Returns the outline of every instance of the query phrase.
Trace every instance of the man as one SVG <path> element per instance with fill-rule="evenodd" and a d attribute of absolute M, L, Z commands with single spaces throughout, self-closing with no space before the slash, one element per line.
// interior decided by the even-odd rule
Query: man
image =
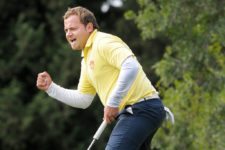
<path fill-rule="evenodd" d="M 64 28 L 67 39 L 73 50 L 82 50 L 81 74 L 77 90 L 72 90 L 61 87 L 52 81 L 50 75 L 46 72 L 39 73 L 37 79 L 37 87 L 41 90 L 47 91 L 48 95 L 62 102 L 74 107 L 86 109 L 90 105 L 96 94 L 98 94 L 102 103 L 104 106 L 104 115 L 103 119 L 109 124 L 115 120 L 118 116 L 117 122 L 111 134 L 105 150 L 145 150 L 150 149 L 150 143 L 153 136 L 156 132 L 165 116 L 164 107 L 158 95 L 158 93 L 146 76 L 141 66 L 128 46 L 118 37 L 98 31 L 98 25 L 96 20 L 94 14 L 85 8 L 81 7 L 68 8 L 64 16 Z"/>

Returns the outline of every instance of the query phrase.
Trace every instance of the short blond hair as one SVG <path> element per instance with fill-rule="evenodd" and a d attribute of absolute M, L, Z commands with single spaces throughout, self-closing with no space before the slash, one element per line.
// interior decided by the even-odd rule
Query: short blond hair
<path fill-rule="evenodd" d="M 96 19 L 94 14 L 89 10 L 83 7 L 79 6 L 71 8 L 68 8 L 68 9 L 64 15 L 63 18 L 64 20 L 71 16 L 71 15 L 75 15 L 79 17 L 82 24 L 86 25 L 85 26 L 89 23 L 92 23 L 94 28 L 95 29 L 99 29 L 99 27 Z"/>

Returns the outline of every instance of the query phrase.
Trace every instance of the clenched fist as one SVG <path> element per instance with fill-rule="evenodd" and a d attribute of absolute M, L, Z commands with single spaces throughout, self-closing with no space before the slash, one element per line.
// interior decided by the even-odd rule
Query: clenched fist
<path fill-rule="evenodd" d="M 50 75 L 45 71 L 43 72 L 38 74 L 37 78 L 36 85 L 38 89 L 46 91 L 49 87 L 52 82 L 52 79 Z"/>

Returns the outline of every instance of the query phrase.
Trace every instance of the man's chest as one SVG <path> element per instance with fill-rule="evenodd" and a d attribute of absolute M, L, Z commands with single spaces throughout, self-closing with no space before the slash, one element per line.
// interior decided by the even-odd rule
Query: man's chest
<path fill-rule="evenodd" d="M 108 79 L 110 79 L 110 77 L 113 73 L 117 72 L 118 69 L 117 69 L 110 64 L 104 57 L 93 51 L 90 53 L 89 53 L 86 59 L 85 65 L 86 67 L 87 75 L 91 81 L 96 81 L 94 82 Z"/>

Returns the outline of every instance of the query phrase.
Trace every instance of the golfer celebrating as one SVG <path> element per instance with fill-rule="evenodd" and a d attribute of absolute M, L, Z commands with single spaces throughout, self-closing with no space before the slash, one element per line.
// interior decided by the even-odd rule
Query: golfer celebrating
<path fill-rule="evenodd" d="M 150 149 L 150 142 L 159 127 L 165 116 L 164 107 L 160 99 L 156 90 L 152 85 L 150 81 L 146 76 L 141 66 L 130 49 L 119 37 L 109 34 L 101 32 L 97 29 L 99 28 L 94 14 L 87 9 L 82 7 L 76 7 L 68 9 L 64 16 L 64 28 L 67 39 L 73 50 L 81 50 L 82 54 L 81 71 L 80 78 L 77 90 L 67 89 L 61 87 L 52 81 L 50 75 L 46 72 L 39 73 L 37 79 L 37 87 L 41 90 L 46 91 L 48 95 L 64 103 L 77 108 L 88 108 L 97 93 L 104 107 L 104 120 L 109 124 L 115 120 L 118 116 L 117 122 L 111 134 L 105 149 L 108 150 L 145 150 Z"/>

